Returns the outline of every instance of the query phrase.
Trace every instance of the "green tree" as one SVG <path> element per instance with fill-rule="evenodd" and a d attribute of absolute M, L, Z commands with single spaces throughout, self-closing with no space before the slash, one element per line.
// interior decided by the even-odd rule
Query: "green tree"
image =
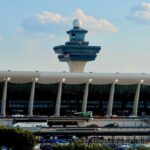
<path fill-rule="evenodd" d="M 13 148 L 15 150 L 32 150 L 35 145 L 36 141 L 36 139 L 34 135 L 33 136 L 32 132 L 23 130 L 22 129 L 18 129 L 5 127 L 0 127 L 0 145 L 1 145 L 5 146 L 9 148 Z"/>
<path fill-rule="evenodd" d="M 97 144 L 93 144 L 89 146 L 88 146 L 84 144 L 80 141 L 76 141 L 76 142 L 66 145 L 55 145 L 53 146 L 53 150 L 114 150 L 111 148 L 104 147 L 102 146 Z"/>

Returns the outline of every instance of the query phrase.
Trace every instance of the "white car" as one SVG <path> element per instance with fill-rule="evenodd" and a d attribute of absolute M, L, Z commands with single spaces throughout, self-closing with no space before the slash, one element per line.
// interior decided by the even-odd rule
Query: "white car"
<path fill-rule="evenodd" d="M 130 148 L 132 146 L 128 143 L 124 143 L 119 147 L 124 148 Z"/>
<path fill-rule="evenodd" d="M 7 147 L 3 146 L 2 145 L 1 150 L 7 150 Z"/>
<path fill-rule="evenodd" d="M 19 114 L 16 114 L 12 115 L 12 117 L 24 117 L 24 115 Z"/>
<path fill-rule="evenodd" d="M 129 115 L 128 118 L 138 118 L 138 116 L 134 115 Z"/>

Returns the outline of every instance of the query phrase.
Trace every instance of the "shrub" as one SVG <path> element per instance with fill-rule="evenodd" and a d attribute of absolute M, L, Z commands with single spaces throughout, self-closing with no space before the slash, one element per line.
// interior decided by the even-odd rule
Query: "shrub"
<path fill-rule="evenodd" d="M 2 145 L 10 148 L 10 147 L 14 149 L 15 150 L 32 150 L 35 145 L 36 141 L 36 139 L 34 135 L 33 136 L 32 132 L 23 130 L 22 129 L 18 129 L 5 127 L 0 127 L 0 145 Z"/>
<path fill-rule="evenodd" d="M 137 149 L 139 150 L 150 150 L 150 148 L 146 148 L 145 146 L 142 146 Z"/>
<path fill-rule="evenodd" d="M 53 150 L 114 150 L 112 148 L 108 148 L 101 146 L 97 144 L 93 144 L 89 146 L 88 146 L 84 144 L 80 141 L 77 141 L 71 144 L 65 145 L 55 145 L 53 146 Z"/>
<path fill-rule="evenodd" d="M 89 146 L 88 149 L 89 150 L 104 150 L 105 148 L 97 144 L 93 144 Z"/>

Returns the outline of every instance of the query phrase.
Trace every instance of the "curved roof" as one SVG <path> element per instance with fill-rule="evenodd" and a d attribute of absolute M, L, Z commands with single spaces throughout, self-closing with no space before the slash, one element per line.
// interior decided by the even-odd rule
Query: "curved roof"
<path fill-rule="evenodd" d="M 136 84 L 140 82 L 142 80 L 144 80 L 143 84 L 146 85 L 150 85 L 150 74 L 146 74 L 144 73 L 140 74 L 134 73 L 78 73 L 60 72 L 43 72 L 35 71 L 37 72 L 25 71 L 0 71 L 0 82 L 3 82 L 7 76 L 11 78 L 9 82 L 14 83 L 25 83 L 32 82 L 35 78 L 39 78 L 37 82 L 43 84 L 48 84 L 57 83 L 61 81 L 64 77 L 66 79 L 65 82 L 67 84 L 78 84 L 85 83 L 90 79 L 92 79 L 91 84 L 109 84 L 113 83 L 116 79 L 118 80 L 117 84 L 126 85 L 132 84 Z"/>

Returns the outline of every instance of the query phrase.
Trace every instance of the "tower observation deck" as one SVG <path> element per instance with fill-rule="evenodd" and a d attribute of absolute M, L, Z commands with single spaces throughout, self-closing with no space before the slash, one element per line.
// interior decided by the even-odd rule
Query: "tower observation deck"
<path fill-rule="evenodd" d="M 67 35 L 68 34 L 70 39 L 69 41 L 64 44 L 66 45 L 61 45 L 54 47 L 54 50 L 57 54 L 58 52 L 58 57 L 59 61 L 66 62 L 68 63 L 70 70 L 70 72 L 84 72 L 84 69 L 86 62 L 90 61 L 94 61 L 101 48 L 100 46 L 89 46 L 89 42 L 87 41 L 85 41 L 85 36 L 88 31 L 81 28 L 81 22 L 77 19 L 76 18 L 73 22 L 73 29 L 67 31 Z"/>

